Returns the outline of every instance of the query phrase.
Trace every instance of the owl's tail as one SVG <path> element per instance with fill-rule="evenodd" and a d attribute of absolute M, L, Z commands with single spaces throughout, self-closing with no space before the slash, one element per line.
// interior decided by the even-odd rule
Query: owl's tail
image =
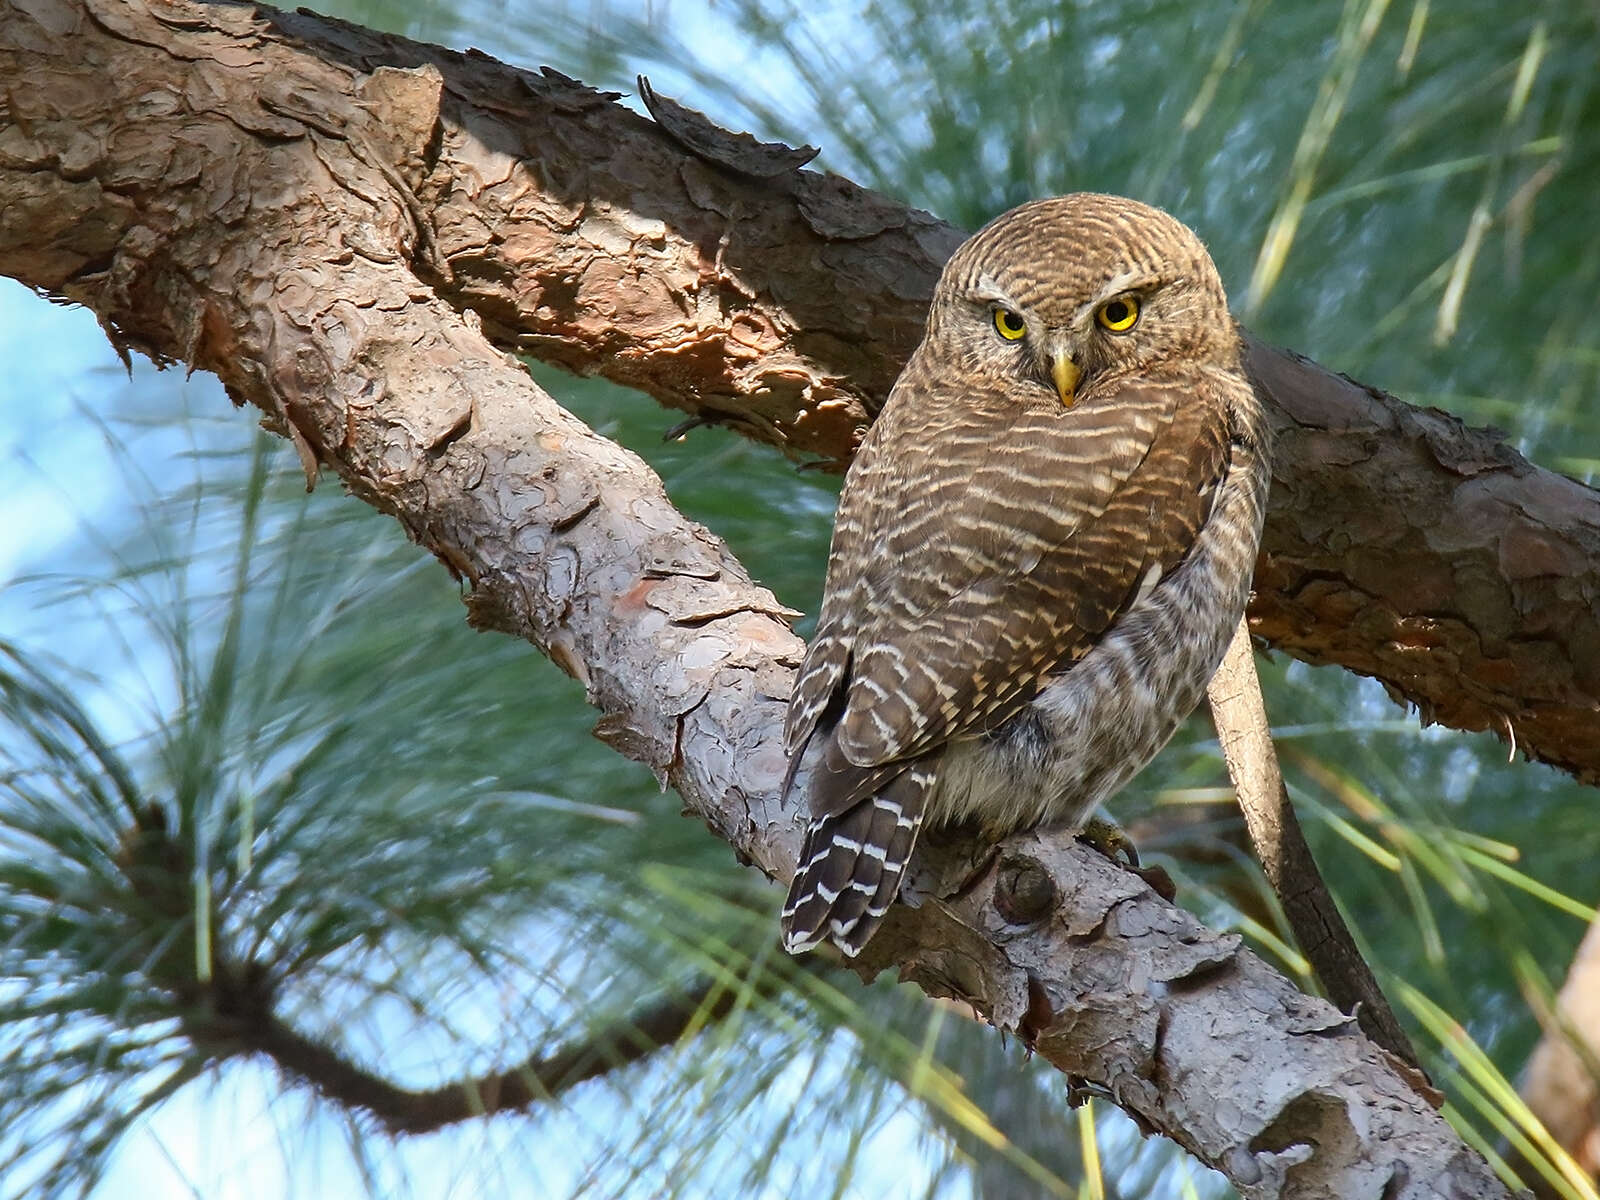
<path fill-rule="evenodd" d="M 785 950 L 797 954 L 830 940 L 847 956 L 855 957 L 872 936 L 895 899 L 922 822 L 925 801 L 936 774 L 932 766 L 918 763 L 896 776 L 882 790 L 841 813 L 814 818 L 808 826 L 798 865 L 781 917 Z"/>

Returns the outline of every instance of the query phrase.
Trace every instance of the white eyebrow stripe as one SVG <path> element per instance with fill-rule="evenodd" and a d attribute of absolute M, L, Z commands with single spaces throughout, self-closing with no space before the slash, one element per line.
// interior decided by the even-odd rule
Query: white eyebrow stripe
<path fill-rule="evenodd" d="M 998 303 L 1014 310 L 1018 308 L 1017 302 L 988 273 L 982 273 L 973 283 L 971 293 L 974 299 L 984 303 Z"/>
<path fill-rule="evenodd" d="M 1132 270 L 1124 270 L 1107 281 L 1090 302 L 1078 309 L 1075 315 L 1075 323 L 1085 323 L 1100 306 L 1116 296 L 1130 292 L 1149 292 L 1165 282 L 1160 278 Z"/>
<path fill-rule="evenodd" d="M 1156 281 L 1147 276 L 1132 270 L 1126 270 L 1114 276 L 1105 283 L 1097 294 L 1098 298 L 1107 298 L 1128 290 L 1138 283 L 1147 286 L 1153 285 Z"/>
<path fill-rule="evenodd" d="M 1091 300 L 1075 310 L 1072 326 L 1086 325 L 1099 307 L 1111 299 L 1130 292 L 1146 293 L 1174 281 L 1131 268 L 1119 272 L 1104 283 Z M 969 285 L 968 298 L 975 302 L 986 305 L 999 305 L 1020 313 L 1022 308 L 1018 301 L 999 284 L 992 275 L 985 272 L 980 274 Z"/>

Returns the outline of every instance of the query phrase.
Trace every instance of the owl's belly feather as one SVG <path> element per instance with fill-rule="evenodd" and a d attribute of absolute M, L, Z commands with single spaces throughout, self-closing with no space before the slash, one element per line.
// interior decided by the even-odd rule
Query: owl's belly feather
<path fill-rule="evenodd" d="M 1264 510 L 1267 475 L 1262 461 L 1236 465 L 1221 489 L 1215 509 L 1185 561 L 1130 610 L 1081 660 L 1040 688 L 1033 702 L 994 733 L 949 744 L 926 809 L 929 824 L 949 825 L 975 821 L 992 840 L 1038 825 L 1077 827 L 1153 758 L 1197 705 L 1224 654 L 1246 604 Z"/>

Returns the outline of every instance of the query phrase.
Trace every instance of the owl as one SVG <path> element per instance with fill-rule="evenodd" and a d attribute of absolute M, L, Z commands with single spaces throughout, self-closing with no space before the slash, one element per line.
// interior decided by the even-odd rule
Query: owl
<path fill-rule="evenodd" d="M 852 957 L 866 944 L 894 901 L 922 825 L 968 825 L 992 841 L 1041 824 L 1073 830 L 1154 756 L 1202 697 L 1246 606 L 1269 484 L 1268 433 L 1257 398 L 1241 367 L 1241 346 L 1215 266 L 1197 236 L 1167 213 L 1127 198 L 1085 193 L 1027 203 L 995 219 L 959 248 L 941 273 L 923 335 L 846 475 L 833 536 L 820 615 L 786 712 L 787 795 L 799 787 L 809 825 L 782 918 L 785 948 L 796 953 L 830 940 Z"/>

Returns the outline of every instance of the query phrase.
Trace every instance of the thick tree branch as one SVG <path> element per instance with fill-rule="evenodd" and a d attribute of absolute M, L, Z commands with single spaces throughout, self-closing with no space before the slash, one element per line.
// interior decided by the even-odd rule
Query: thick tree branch
<path fill-rule="evenodd" d="M 405 42 L 308 13 L 262 11 L 255 29 L 189 31 L 184 38 L 204 55 L 292 43 L 299 72 L 365 75 L 359 102 L 383 106 L 387 124 L 363 131 L 359 154 L 403 178 L 417 268 L 454 309 L 476 311 L 491 339 L 583 373 L 599 373 L 795 453 L 844 460 L 917 337 L 936 273 L 961 231 L 834 176 L 788 171 L 760 180 L 736 172 L 692 152 L 656 125 L 561 75 L 529 75 L 483 57 Z M 1372 675 L 1429 720 L 1513 739 L 1524 752 L 1594 783 L 1600 769 L 1600 493 L 1530 464 L 1507 446 L 1437 410 L 1417 409 L 1248 337 L 1250 369 L 1278 427 L 1276 478 L 1251 617 L 1255 635 L 1299 657 Z M 87 142 L 38 136 L 66 115 L 18 91 L 0 163 L 24 173 L 57 161 L 67 184 L 97 189 L 108 210 L 84 227 L 51 195 L 10 196 L 0 268 L 46 291 L 71 296 L 117 284 L 101 276 L 109 251 L 156 167 L 147 161 L 120 179 L 78 170 Z M 278 136 L 307 118 L 289 78 L 269 82 L 238 120 L 260 136 Z M 162 352 L 133 312 L 103 312 L 127 345 Z M 126 25 L 142 6 L 108 1 L 94 7 L 107 31 Z M 341 136 L 357 127 L 350 113 L 326 110 L 320 136 Z M 41 11 L 71 11 L 69 0 L 38 0 Z M 204 147 L 188 145 L 178 165 L 196 162 Z M 426 64 L 440 72 L 426 79 L 407 70 Z"/>
<path fill-rule="evenodd" d="M 491 337 L 582 373 L 596 372 L 793 452 L 844 460 L 917 339 L 938 268 L 963 233 L 837 177 L 794 171 L 755 181 L 707 160 L 710 135 L 696 138 L 697 154 L 649 122 L 560 77 L 536 79 L 495 63 L 405 44 L 297 13 L 282 26 L 352 69 L 431 62 L 446 79 L 439 150 L 418 190 L 451 273 L 444 292 L 483 315 Z M 1438 410 L 1418 409 L 1249 337 L 1248 365 L 1277 426 L 1276 476 L 1251 618 L 1255 635 L 1299 657 L 1371 674 L 1428 720 L 1495 734 L 1591 783 L 1600 775 L 1600 492 L 1534 466 L 1508 447 Z"/>
<path fill-rule="evenodd" d="M 325 465 L 471 583 L 471 619 L 531 639 L 585 684 L 606 740 L 654 768 L 737 851 L 780 880 L 789 874 L 800 831 L 779 800 L 781 713 L 801 648 L 768 591 L 753 584 L 718 539 L 680 517 L 645 464 L 569 416 L 491 344 L 458 288 L 540 209 L 561 235 L 522 244 L 550 315 L 583 330 L 626 329 L 637 314 L 672 272 L 652 255 L 684 246 L 678 221 L 646 217 L 677 186 L 719 203 L 731 183 L 715 169 L 678 155 L 674 185 L 654 168 L 674 147 L 649 127 L 560 82 L 539 82 L 479 60 L 382 41 L 321 19 L 232 6 L 33 0 L 0 11 L 0 80 L 7 80 L 0 142 L 0 269 L 93 307 L 116 344 L 217 372 L 237 401 L 258 405 L 298 448 L 309 475 Z M 965 999 L 999 1025 L 1021 1029 L 1057 1068 L 1105 1086 L 1122 1107 L 1227 1173 L 1245 1197 L 1506 1196 L 1505 1188 L 1348 1019 L 1090 851 L 1030 834 L 1005 844 L 1002 865 L 956 899 L 896 910 L 860 964 L 867 972 L 893 965 L 932 993 Z M 756 329 L 741 366 L 773 396 L 799 353 L 791 336 L 769 354 L 750 317 L 803 308 L 816 271 L 848 317 L 863 301 L 851 282 L 876 277 L 880 296 L 903 280 L 904 259 L 862 249 L 891 230 L 932 264 L 949 231 L 826 179 L 803 185 L 817 205 L 759 191 L 695 251 L 714 313 L 727 298 L 736 329 Z M 762 303 L 733 304 L 753 250 L 741 240 L 770 220 L 809 231 L 810 246 Z M 858 402 L 840 377 L 831 399 L 808 376 L 783 402 L 821 448 L 838 411 Z M 569 238 L 587 239 L 584 266 L 559 289 L 531 264 L 558 261 Z M 434 55 L 453 73 L 449 92 L 438 69 L 353 68 L 368 51 L 410 63 Z M 476 260 L 441 216 L 446 201 L 477 214 Z M 679 379 L 705 378 L 693 338 L 679 345 Z M 877 227 L 818 224 L 865 211 L 884 216 Z M 585 173 L 601 159 L 618 172 L 609 184 Z M 523 156 L 564 145 L 567 158 Z M 509 320 L 483 298 L 491 326 Z"/>
<path fill-rule="evenodd" d="M 1379 679 L 1394 698 L 1418 705 L 1424 720 L 1470 730 L 1489 729 L 1533 757 L 1570 771 L 1583 782 L 1600 783 L 1600 492 L 1530 463 L 1508 447 L 1439 410 L 1417 408 L 1288 353 L 1250 342 L 1246 364 L 1270 406 L 1277 432 L 1273 494 L 1250 614 L 1252 634 L 1309 662 L 1336 664 Z"/>

